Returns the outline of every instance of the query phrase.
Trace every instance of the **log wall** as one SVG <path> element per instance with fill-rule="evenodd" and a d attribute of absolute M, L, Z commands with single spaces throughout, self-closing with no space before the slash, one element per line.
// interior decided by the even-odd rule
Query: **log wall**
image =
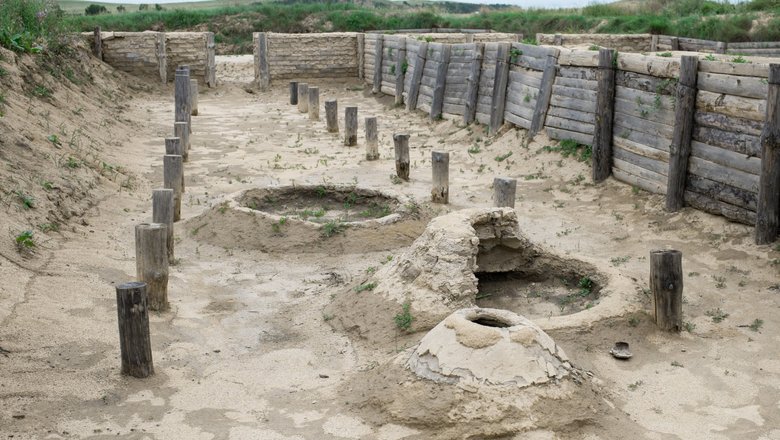
<path fill-rule="evenodd" d="M 554 45 L 556 42 L 556 35 L 560 37 L 560 45 L 564 47 L 587 45 L 595 45 L 614 49 L 620 52 L 645 52 L 651 50 L 651 34 L 548 34 L 538 33 L 536 36 L 537 43 L 541 45 Z"/>
<path fill-rule="evenodd" d="M 209 41 L 213 47 L 213 33 L 209 32 L 169 32 L 165 34 L 165 46 L 167 61 L 167 78 L 173 79 L 175 70 L 180 65 L 189 65 L 192 79 L 197 79 L 199 83 L 212 85 L 210 82 L 211 72 L 215 69 L 213 53 L 214 48 L 209 46 Z"/>
<path fill-rule="evenodd" d="M 552 139 L 560 140 L 569 139 L 583 145 L 592 145 L 595 123 L 596 102 L 597 92 L 596 72 L 598 65 L 598 51 L 562 49 L 559 56 L 559 63 L 558 72 L 554 82 L 552 94 L 546 120 L 544 125 L 548 136 Z"/>
<path fill-rule="evenodd" d="M 357 77 L 358 73 L 357 33 L 284 34 L 278 33 L 266 33 L 268 50 L 267 57 L 271 80 L 316 77 L 328 78 Z M 370 46 L 372 51 L 375 40 L 370 40 L 366 34 L 366 47 Z M 366 70 L 366 76 L 373 76 L 373 68 L 370 72 Z M 254 33 L 256 42 L 259 33 Z M 256 57 L 260 54 L 255 53 Z"/>

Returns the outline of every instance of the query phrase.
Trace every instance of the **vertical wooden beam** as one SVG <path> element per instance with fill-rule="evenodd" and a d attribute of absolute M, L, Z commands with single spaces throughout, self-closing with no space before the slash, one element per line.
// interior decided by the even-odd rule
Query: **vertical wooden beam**
<path fill-rule="evenodd" d="M 189 71 L 180 68 L 175 71 L 175 82 L 174 86 L 175 100 L 175 122 L 189 122 L 190 120 L 191 114 L 189 102 L 190 96 L 190 78 Z"/>
<path fill-rule="evenodd" d="M 409 180 L 410 168 L 409 141 L 410 134 L 394 134 L 393 138 L 394 140 L 395 161 L 396 167 L 396 175 L 403 180 L 407 181 Z"/>
<path fill-rule="evenodd" d="M 592 177 L 594 182 L 601 182 L 611 175 L 612 161 L 612 145 L 613 127 L 615 83 L 616 50 L 601 47 L 599 51 L 599 65 L 597 73 L 598 88 L 594 132 L 592 150 Z"/>
<path fill-rule="evenodd" d="M 431 160 L 432 164 L 432 180 L 431 199 L 432 203 L 436 203 L 447 204 L 449 199 L 449 153 L 433 151 Z"/>
<path fill-rule="evenodd" d="M 308 113 L 308 83 L 298 83 L 298 111 L 302 113 Z"/>
<path fill-rule="evenodd" d="M 319 120 L 319 87 L 308 87 L 308 114 L 310 120 Z"/>
<path fill-rule="evenodd" d="M 413 70 L 409 90 L 407 94 L 407 110 L 411 111 L 417 109 L 417 104 L 420 84 L 422 79 L 427 58 L 428 46 L 428 42 L 421 42 L 416 55 L 416 61 Z"/>
<path fill-rule="evenodd" d="M 467 79 L 467 88 L 465 104 L 465 109 L 463 119 L 464 124 L 471 124 L 475 119 L 478 97 L 479 86 L 484 50 L 484 43 L 474 43 L 474 56 L 470 64 L 469 75 Z"/>
<path fill-rule="evenodd" d="M 165 155 L 175 155 L 182 156 L 182 161 L 185 161 L 184 156 L 184 147 L 181 137 L 174 137 L 170 138 L 165 138 Z M 182 131 L 186 130 L 186 123 L 177 123 Z M 183 193 L 185 189 L 184 184 L 183 173 L 181 187 Z M 154 222 L 161 223 L 156 221 Z"/>
<path fill-rule="evenodd" d="M 357 46 L 357 55 L 358 71 L 358 75 L 359 79 L 365 79 L 365 63 L 364 59 L 365 55 L 365 34 L 361 33 L 356 34 Z"/>
<path fill-rule="evenodd" d="M 717 42 L 716 47 L 716 53 L 721 54 L 725 54 L 727 51 L 727 43 L 725 42 Z"/>
<path fill-rule="evenodd" d="M 142 223 L 135 226 L 136 268 L 136 276 L 138 280 L 147 284 L 147 291 L 150 310 L 163 311 L 169 308 L 167 293 L 168 278 L 167 237 L 167 225 L 156 223 Z"/>
<path fill-rule="evenodd" d="M 508 79 L 510 63 L 509 63 L 511 43 L 499 43 L 495 69 L 493 91 L 491 99 L 491 111 L 489 129 L 489 135 L 495 135 L 503 123 L 506 98 L 506 92 L 508 84 Z"/>
<path fill-rule="evenodd" d="M 671 50 L 674 51 L 678 51 L 679 49 L 679 41 L 678 37 L 672 37 L 670 38 L 671 46 Z"/>
<path fill-rule="evenodd" d="M 678 332 L 682 329 L 682 304 L 683 286 L 682 255 L 680 251 L 674 250 L 658 250 L 650 252 L 650 287 L 654 301 L 654 316 L 657 326 L 662 330 Z"/>
<path fill-rule="evenodd" d="M 215 38 L 213 32 L 206 32 L 206 54 L 207 60 L 206 83 L 209 88 L 216 87 L 216 73 L 215 50 Z"/>
<path fill-rule="evenodd" d="M 139 378 L 145 378 L 154 374 L 149 327 L 147 285 L 142 282 L 130 282 L 121 284 L 116 287 L 116 294 L 121 364 L 121 374 Z"/>
<path fill-rule="evenodd" d="M 669 166 L 665 207 L 668 212 L 676 212 L 684 206 L 684 195 L 687 177 L 688 162 L 691 151 L 691 141 L 693 133 L 696 105 L 695 101 L 697 92 L 698 56 L 682 56 L 680 62 L 680 75 L 676 90 L 675 121 L 670 149 Z"/>
<path fill-rule="evenodd" d="M 185 163 L 188 159 L 188 152 L 189 148 L 188 144 L 190 143 L 189 124 L 186 122 L 174 122 L 174 137 L 179 139 L 180 144 L 180 148 L 182 159 Z M 167 149 L 167 142 L 166 144 L 166 151 Z"/>
<path fill-rule="evenodd" d="M 558 49 L 551 49 L 547 56 L 545 67 L 542 77 L 541 84 L 532 120 L 531 127 L 529 131 L 529 137 L 532 138 L 541 131 L 544 126 L 552 95 L 554 83 L 557 75 L 557 66 L 559 51 Z"/>
<path fill-rule="evenodd" d="M 355 146 L 357 143 L 358 115 L 358 107 L 354 106 L 347 106 L 345 109 L 345 135 L 344 142 L 345 146 Z"/>
<path fill-rule="evenodd" d="M 325 100 L 324 108 L 325 107 L 327 131 L 331 133 L 338 133 L 339 129 L 338 120 L 338 105 L 336 99 Z"/>
<path fill-rule="evenodd" d="M 658 49 L 658 44 L 659 36 L 656 34 L 655 34 L 651 36 L 651 40 L 650 51 L 652 52 L 656 52 Z"/>
<path fill-rule="evenodd" d="M 268 60 L 268 49 L 267 34 L 264 32 L 257 33 L 256 48 L 256 56 L 255 60 L 256 64 L 256 77 L 261 90 L 266 90 L 269 88 L 271 79 L 270 76 L 270 72 Z"/>
<path fill-rule="evenodd" d="M 174 225 L 173 221 L 174 207 L 174 194 L 172 189 L 153 189 L 152 206 L 153 210 L 152 219 L 153 222 L 163 224 L 167 226 L 166 235 L 166 246 L 169 264 L 173 264 L 174 260 Z"/>
<path fill-rule="evenodd" d="M 384 34 L 377 34 L 377 37 L 375 45 L 375 55 L 374 72 L 372 93 L 375 94 L 380 93 L 381 89 L 382 75 L 382 67 L 384 55 L 383 53 L 384 49 L 383 50 Z"/>
<path fill-rule="evenodd" d="M 174 193 L 174 221 L 179 221 L 181 218 L 181 205 L 183 194 L 183 164 L 182 157 L 178 155 L 168 155 L 166 154 L 163 159 L 163 172 L 164 188 L 172 189 Z"/>
<path fill-rule="evenodd" d="M 780 222 L 780 64 L 769 64 L 768 89 L 765 124 L 760 137 L 760 142 L 762 150 L 761 163 L 761 173 L 759 181 L 759 191 L 757 207 L 755 234 L 755 243 L 761 245 L 770 243 L 777 239 Z"/>
<path fill-rule="evenodd" d="M 199 94 L 198 83 L 197 79 L 190 79 L 190 90 L 191 116 L 198 116 L 198 106 Z"/>
<path fill-rule="evenodd" d="M 451 50 L 451 44 L 442 44 L 441 57 L 436 72 L 436 77 L 431 106 L 430 113 L 429 115 L 431 120 L 441 119 L 443 106 L 446 81 L 446 76 L 449 65 Z"/>
<path fill-rule="evenodd" d="M 493 199 L 495 207 L 507 207 L 514 208 L 515 206 L 517 180 L 512 178 L 496 177 L 493 182 L 494 190 L 494 195 Z"/>
<path fill-rule="evenodd" d="M 298 101 L 298 82 L 296 81 L 290 81 L 289 84 L 289 92 L 290 96 L 289 101 L 290 105 L 297 105 Z"/>
<path fill-rule="evenodd" d="M 95 27 L 93 32 L 94 36 L 93 51 L 94 55 L 100 60 L 103 61 L 103 52 L 102 41 L 101 26 Z"/>
<path fill-rule="evenodd" d="M 556 46 L 562 46 L 562 35 L 560 34 L 555 34 L 554 36 L 554 40 L 553 45 Z"/>
<path fill-rule="evenodd" d="M 165 84 L 167 83 L 167 62 L 166 43 L 165 34 L 161 32 L 156 32 L 156 41 L 155 46 L 160 78 L 162 83 Z"/>
<path fill-rule="evenodd" d="M 406 38 L 400 39 L 395 68 L 395 105 L 403 105 L 403 95 L 406 71 L 408 68 L 406 45 Z"/>
<path fill-rule="evenodd" d="M 377 117 L 365 117 L 366 151 L 366 160 L 375 160 L 379 158 L 378 139 L 378 134 Z"/>

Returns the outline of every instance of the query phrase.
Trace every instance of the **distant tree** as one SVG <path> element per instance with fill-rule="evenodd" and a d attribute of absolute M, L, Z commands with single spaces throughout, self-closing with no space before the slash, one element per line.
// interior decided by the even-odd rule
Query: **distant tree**
<path fill-rule="evenodd" d="M 109 13 L 106 7 L 101 5 L 91 4 L 86 8 L 85 9 L 85 14 L 88 15 L 94 15 L 105 14 Z"/>
<path fill-rule="evenodd" d="M 159 4 L 155 4 L 155 10 L 157 11 L 161 11 L 165 9 Z"/>
<path fill-rule="evenodd" d="M 127 10 L 126 9 L 123 5 L 116 6 L 117 12 L 122 13 L 123 13 Z"/>
<path fill-rule="evenodd" d="M 149 6 L 148 4 L 139 4 L 138 9 L 139 11 L 148 10 Z"/>

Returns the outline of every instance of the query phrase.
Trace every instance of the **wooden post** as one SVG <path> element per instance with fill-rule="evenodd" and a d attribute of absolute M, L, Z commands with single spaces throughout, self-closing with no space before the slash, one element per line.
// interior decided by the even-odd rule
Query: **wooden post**
<path fill-rule="evenodd" d="M 556 46 L 562 46 L 562 35 L 560 34 L 555 34 L 554 36 L 554 40 L 553 45 Z"/>
<path fill-rule="evenodd" d="M 719 54 L 726 54 L 727 50 L 727 43 L 725 42 L 717 42 L 716 47 L 716 53 Z"/>
<path fill-rule="evenodd" d="M 337 100 L 333 99 L 329 100 L 326 100 L 324 106 L 325 107 L 326 119 L 327 131 L 333 133 L 338 133 L 339 129 L 338 120 L 338 107 Z"/>
<path fill-rule="evenodd" d="M 183 147 L 182 146 L 181 139 L 178 137 L 171 138 L 165 138 L 165 155 L 177 155 L 182 156 L 182 160 L 184 161 Z M 184 191 L 184 177 L 182 173 L 182 184 L 181 182 L 182 194 Z M 184 123 L 178 123 L 182 124 L 182 128 Z"/>
<path fill-rule="evenodd" d="M 592 150 L 592 177 L 595 182 L 601 182 L 611 175 L 612 161 L 612 148 L 615 84 L 615 76 L 616 53 L 613 49 L 601 48 L 599 52 L 599 65 L 597 73 L 598 92 L 597 97 L 595 123 Z"/>
<path fill-rule="evenodd" d="M 688 168 L 688 162 L 691 151 L 691 141 L 693 133 L 696 105 L 698 62 L 698 56 L 682 56 L 680 62 L 680 75 L 676 90 L 675 120 L 670 149 L 669 166 L 665 207 L 668 212 L 676 212 L 684 206 L 684 197 Z"/>
<path fill-rule="evenodd" d="M 166 243 L 167 257 L 170 264 L 174 263 L 174 225 L 173 221 L 174 207 L 174 193 L 172 189 L 153 189 L 152 208 L 153 208 L 152 221 L 158 223 L 166 225 L 167 233 Z"/>
<path fill-rule="evenodd" d="M 761 245 L 771 243 L 777 238 L 780 221 L 780 64 L 769 64 L 768 89 L 765 124 L 760 137 L 760 142 L 762 150 L 761 173 L 759 180 L 759 192 L 757 204 L 755 235 L 755 243 Z"/>
<path fill-rule="evenodd" d="M 215 37 L 213 32 L 206 32 L 206 64 L 207 62 L 206 71 L 206 83 L 209 88 L 216 87 L 216 73 L 215 50 L 216 46 L 215 41 Z"/>
<path fill-rule="evenodd" d="M 409 180 L 410 168 L 409 141 L 410 134 L 396 134 L 393 136 L 394 142 L 395 154 L 396 172 L 397 176 L 402 179 L 407 181 Z"/>
<path fill-rule="evenodd" d="M 190 109 L 189 105 L 190 93 L 190 82 L 189 71 L 178 68 L 175 73 L 175 81 L 174 85 L 175 97 L 175 122 L 190 122 Z"/>
<path fill-rule="evenodd" d="M 365 120 L 366 148 L 366 160 L 375 160 L 379 158 L 378 139 L 377 117 L 367 117 Z"/>
<path fill-rule="evenodd" d="M 432 180 L 431 201 L 434 203 L 438 203 L 447 204 L 449 196 L 449 153 L 433 151 L 432 154 Z"/>
<path fill-rule="evenodd" d="M 267 34 L 264 32 L 259 32 L 256 44 L 256 58 L 258 78 L 258 83 L 261 90 L 266 90 L 269 88 L 271 79 L 270 76 L 270 72 L 268 60 L 268 53 Z"/>
<path fill-rule="evenodd" d="M 131 282 L 121 284 L 116 287 L 116 295 L 121 364 L 121 374 L 139 378 L 145 378 L 154 374 L 149 325 L 148 308 L 147 285 L 142 282 Z"/>
<path fill-rule="evenodd" d="M 494 207 L 507 207 L 514 208 L 515 206 L 517 180 L 512 178 L 496 177 L 493 184 L 494 188 Z"/>
<path fill-rule="evenodd" d="M 653 293 L 655 322 L 661 330 L 679 332 L 682 327 L 682 302 L 683 288 L 682 255 L 680 251 L 674 250 L 658 250 L 650 252 L 650 288 Z"/>
<path fill-rule="evenodd" d="M 658 49 L 658 44 L 659 36 L 656 34 L 652 35 L 651 36 L 650 52 L 656 52 Z"/>
<path fill-rule="evenodd" d="M 484 43 L 476 43 L 474 46 L 474 56 L 470 65 L 469 75 L 467 78 L 467 88 L 464 114 L 463 119 L 464 124 L 470 124 L 475 120 L 478 97 L 479 85 L 483 59 L 484 47 Z"/>
<path fill-rule="evenodd" d="M 102 36 L 101 31 L 101 27 L 99 26 L 94 28 L 94 44 L 93 48 L 94 54 L 98 59 L 102 61 L 103 59 Z"/>
<path fill-rule="evenodd" d="M 310 120 L 319 120 L 319 87 L 308 87 L 308 112 Z"/>
<path fill-rule="evenodd" d="M 430 120 L 436 120 L 441 118 L 443 106 L 447 71 L 448 69 L 451 51 L 451 45 L 447 44 L 442 44 L 441 59 L 437 67 L 435 84 L 430 111 Z"/>
<path fill-rule="evenodd" d="M 358 71 L 358 75 L 359 79 L 365 79 L 365 63 L 364 59 L 365 53 L 365 34 L 361 33 L 357 33 L 357 51 Z"/>
<path fill-rule="evenodd" d="M 298 82 L 296 81 L 291 81 L 289 82 L 289 86 L 290 100 L 289 98 L 290 105 L 297 105 L 298 103 Z"/>
<path fill-rule="evenodd" d="M 167 239 L 167 228 L 164 224 L 154 223 L 142 223 L 135 226 L 136 266 L 136 276 L 138 280 L 147 284 L 147 290 L 150 310 L 163 311 L 169 308 L 167 293 L 168 276 Z"/>
<path fill-rule="evenodd" d="M 199 99 L 198 81 L 195 79 L 190 79 L 190 92 L 191 96 L 190 100 L 191 104 L 191 116 L 198 116 L 198 97 Z"/>
<path fill-rule="evenodd" d="M 181 154 L 183 161 L 188 161 L 189 142 L 190 144 L 189 124 L 186 122 L 174 122 L 174 137 L 180 139 Z M 167 148 L 167 142 L 166 144 L 166 150 Z"/>
<path fill-rule="evenodd" d="M 403 105 L 403 94 L 406 70 L 408 69 L 408 64 L 406 52 L 406 39 L 404 38 L 400 40 L 395 68 L 395 105 Z"/>
<path fill-rule="evenodd" d="M 298 83 L 298 104 L 297 102 L 299 112 L 304 113 L 308 112 L 308 83 Z"/>
<path fill-rule="evenodd" d="M 406 107 L 409 112 L 416 109 L 417 105 L 419 90 L 427 58 L 428 44 L 427 42 L 423 42 L 419 45 L 414 68 L 413 66 L 412 78 L 407 95 Z"/>
<path fill-rule="evenodd" d="M 506 91 L 508 83 L 509 69 L 510 65 L 509 61 L 510 55 L 511 43 L 499 43 L 495 71 L 493 91 L 491 99 L 491 111 L 489 129 L 489 134 L 493 135 L 497 133 L 504 121 L 504 114 L 506 99 Z"/>
<path fill-rule="evenodd" d="M 375 47 L 375 53 L 374 70 L 372 92 L 374 94 L 380 93 L 381 89 L 382 75 L 383 51 L 383 34 L 377 34 L 377 37 Z"/>
<path fill-rule="evenodd" d="M 345 133 L 344 144 L 347 146 L 353 146 L 357 144 L 358 115 L 358 107 L 354 106 L 347 106 L 345 109 Z"/>
<path fill-rule="evenodd" d="M 182 157 L 177 155 L 169 155 L 165 154 L 163 163 L 164 167 L 163 171 L 164 177 L 164 188 L 171 189 L 174 191 L 174 221 L 180 220 L 181 216 L 181 205 L 183 193 L 182 185 L 183 179 L 183 168 Z"/>
<path fill-rule="evenodd" d="M 670 40 L 671 46 L 671 50 L 674 51 L 678 51 L 679 49 L 679 41 L 678 37 L 671 37 Z"/>
<path fill-rule="evenodd" d="M 530 130 L 529 131 L 529 137 L 532 138 L 543 129 L 552 96 L 553 88 L 557 73 L 557 68 L 559 49 L 555 49 L 548 53 L 543 73 L 538 97 L 534 111 Z"/>

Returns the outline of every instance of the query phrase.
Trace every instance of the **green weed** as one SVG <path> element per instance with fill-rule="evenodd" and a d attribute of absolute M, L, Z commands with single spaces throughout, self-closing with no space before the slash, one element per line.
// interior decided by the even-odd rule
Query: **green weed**
<path fill-rule="evenodd" d="M 409 331 L 413 322 L 415 318 L 411 315 L 410 309 L 411 305 L 407 302 L 402 305 L 402 312 L 394 316 L 394 321 L 398 329 L 405 331 Z"/>

